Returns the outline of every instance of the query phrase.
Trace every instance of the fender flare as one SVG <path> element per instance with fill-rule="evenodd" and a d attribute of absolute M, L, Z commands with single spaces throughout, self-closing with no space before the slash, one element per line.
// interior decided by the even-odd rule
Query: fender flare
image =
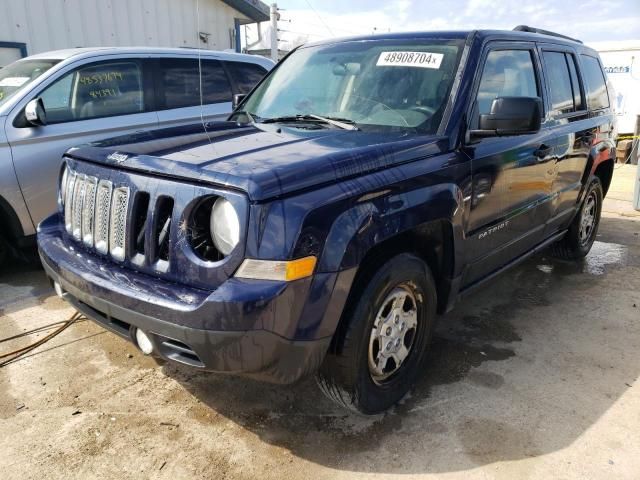
<path fill-rule="evenodd" d="M 454 258 L 461 258 L 456 254 L 460 251 L 463 238 L 464 196 L 458 185 L 452 184 L 440 184 L 423 187 L 403 193 L 390 192 L 385 195 L 362 201 L 338 215 L 334 221 L 326 238 L 318 263 L 318 272 L 336 272 L 358 267 L 370 249 L 381 243 L 435 221 L 445 220 L 453 225 Z"/>
<path fill-rule="evenodd" d="M 598 167 L 605 162 L 612 161 L 615 165 L 615 144 L 613 140 L 607 138 L 595 145 L 593 145 L 589 152 L 586 168 L 583 173 L 583 178 L 581 179 L 582 187 L 578 196 L 578 203 L 581 203 L 583 199 L 588 181 L 591 175 L 594 175 Z M 603 143 L 608 148 L 602 149 Z"/>

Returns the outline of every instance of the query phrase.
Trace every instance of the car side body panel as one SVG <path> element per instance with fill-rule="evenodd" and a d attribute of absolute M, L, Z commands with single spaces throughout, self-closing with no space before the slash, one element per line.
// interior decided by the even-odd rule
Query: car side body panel
<path fill-rule="evenodd" d="M 3 235 L 12 238 L 19 239 L 25 236 L 30 236 L 35 234 L 35 227 L 32 221 L 27 208 L 16 176 L 11 149 L 8 143 L 5 133 L 5 124 L 7 117 L 0 117 L 0 220 L 4 220 L 5 224 L 1 225 Z"/>

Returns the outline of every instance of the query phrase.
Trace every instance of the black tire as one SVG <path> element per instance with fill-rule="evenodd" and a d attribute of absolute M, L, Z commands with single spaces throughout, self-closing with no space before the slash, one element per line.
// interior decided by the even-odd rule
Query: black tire
<path fill-rule="evenodd" d="M 363 414 L 375 414 L 386 410 L 403 398 L 410 389 L 422 368 L 432 333 L 436 312 L 437 301 L 435 284 L 429 267 L 418 257 L 407 253 L 394 256 L 370 275 L 362 275 L 360 285 L 356 285 L 345 310 L 345 315 L 330 349 L 317 375 L 317 381 L 324 394 L 339 405 Z M 384 355 L 383 347 L 379 344 L 376 356 L 370 353 L 376 342 L 372 333 L 378 313 L 383 313 L 384 302 L 401 289 L 407 290 L 407 304 L 415 302 L 416 328 L 411 336 L 407 354 L 388 378 L 375 380 L 369 364 L 369 357 Z M 404 330 L 400 335 L 405 346 L 411 330 Z M 395 360 L 384 364 L 395 367 Z M 401 328 L 395 315 L 395 325 Z M 389 312 L 388 319 L 396 314 Z M 405 312 L 405 302 L 402 307 Z"/>
<path fill-rule="evenodd" d="M 3 268 L 9 257 L 9 246 L 8 244 L 2 235 L 0 235 L 0 270 L 1 272 Z"/>
<path fill-rule="evenodd" d="M 592 176 L 589 181 L 583 202 L 580 209 L 573 220 L 566 235 L 559 241 L 551 245 L 551 255 L 557 258 L 567 260 L 574 260 L 584 258 L 589 252 L 596 238 L 601 216 L 603 197 L 603 191 L 601 183 L 598 177 Z M 588 230 L 582 225 L 586 215 L 593 216 L 593 222 Z"/>

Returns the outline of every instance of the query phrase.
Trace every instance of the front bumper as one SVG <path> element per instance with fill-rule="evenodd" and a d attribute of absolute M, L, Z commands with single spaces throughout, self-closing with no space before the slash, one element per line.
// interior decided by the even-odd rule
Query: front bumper
<path fill-rule="evenodd" d="M 204 370 L 240 374 L 275 383 L 291 383 L 316 370 L 323 360 L 331 340 L 331 335 L 321 335 L 329 332 L 336 319 L 327 321 L 326 309 L 338 274 L 317 274 L 311 278 L 288 283 L 230 278 L 213 292 L 177 285 L 123 268 L 109 261 L 88 254 L 67 240 L 56 218 L 52 216 L 40 225 L 38 235 L 39 252 L 46 274 L 63 288 L 65 299 L 88 317 L 109 330 L 134 342 L 135 327 L 148 333 L 157 356 Z"/>

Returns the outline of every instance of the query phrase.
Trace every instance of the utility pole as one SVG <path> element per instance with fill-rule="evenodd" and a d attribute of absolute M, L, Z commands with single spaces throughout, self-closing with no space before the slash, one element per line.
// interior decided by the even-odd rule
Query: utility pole
<path fill-rule="evenodd" d="M 634 209 L 640 211 L 640 162 L 638 162 L 638 165 L 636 169 L 634 195 L 634 200 L 633 205 Z"/>
<path fill-rule="evenodd" d="M 271 57 L 273 61 L 278 62 L 278 8 L 276 3 L 273 3 L 270 8 L 271 30 Z"/>
<path fill-rule="evenodd" d="M 631 164 L 637 164 L 635 179 L 634 200 L 633 205 L 636 210 L 640 211 L 640 147 L 639 149 L 640 141 L 640 114 L 636 118 L 635 134 L 633 139 L 634 145 L 632 149 L 631 156 Z"/>

